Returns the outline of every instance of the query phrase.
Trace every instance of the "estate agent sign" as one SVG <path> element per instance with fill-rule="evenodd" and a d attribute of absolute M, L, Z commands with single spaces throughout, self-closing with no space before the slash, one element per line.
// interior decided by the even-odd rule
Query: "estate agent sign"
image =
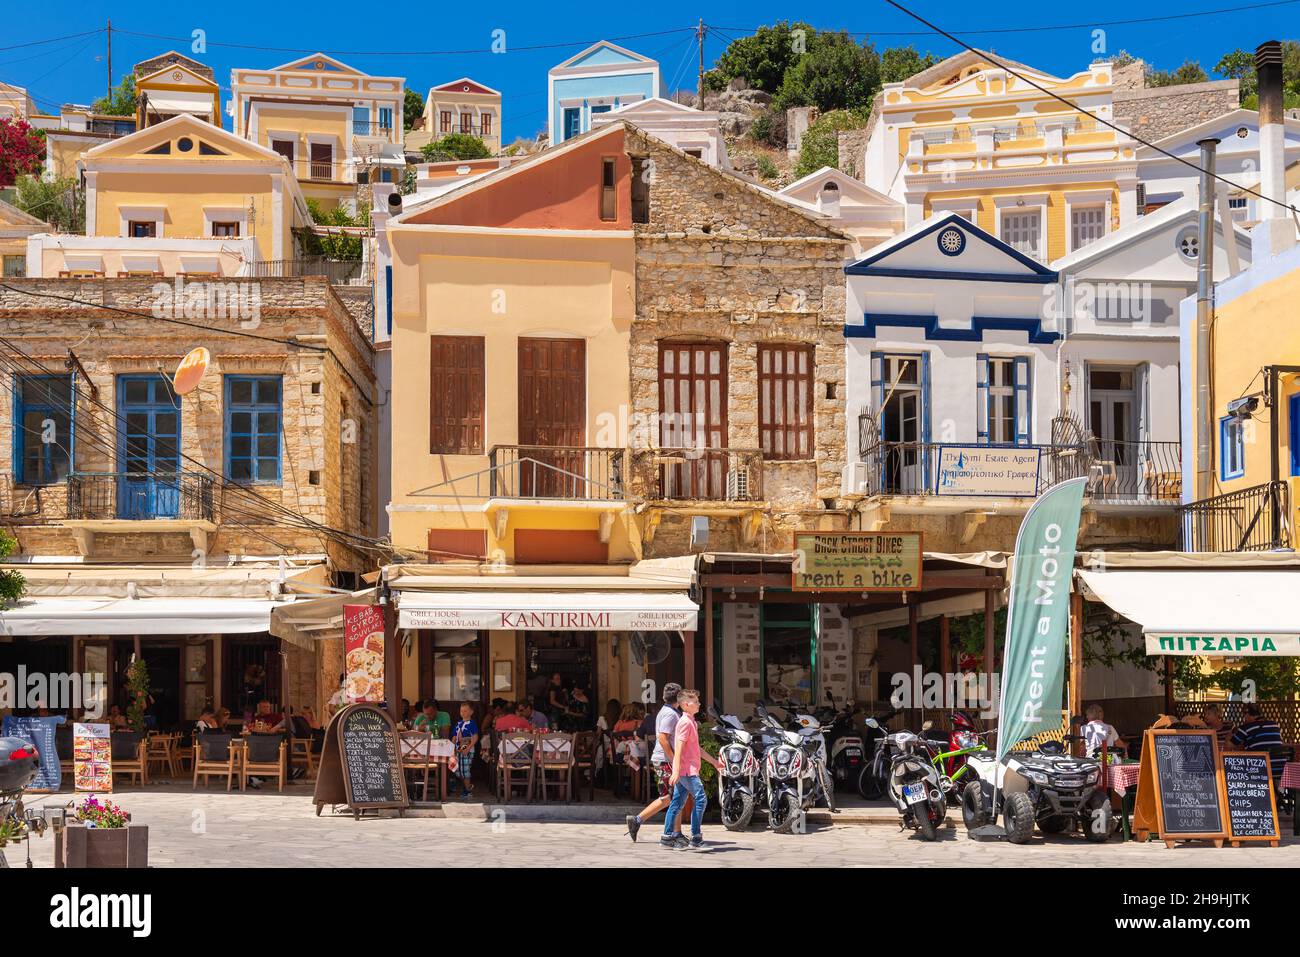
<path fill-rule="evenodd" d="M 941 446 L 938 451 L 938 463 L 935 494 L 941 496 L 1036 497 L 1038 489 L 1041 451 L 1037 448 L 997 447 L 993 446 Z"/>
<path fill-rule="evenodd" d="M 794 560 L 792 572 L 792 590 L 799 591 L 902 592 L 920 590 L 922 586 L 922 535 L 918 532 L 797 532 L 794 537 Z"/>

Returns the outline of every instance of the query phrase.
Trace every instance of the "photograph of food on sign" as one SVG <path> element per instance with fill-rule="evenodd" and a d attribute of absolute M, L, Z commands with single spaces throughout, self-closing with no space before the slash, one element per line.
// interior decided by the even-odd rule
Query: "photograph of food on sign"
<path fill-rule="evenodd" d="M 919 590 L 921 586 L 923 554 L 921 532 L 841 532 L 835 533 L 799 532 L 794 535 L 794 561 L 792 569 L 792 589 L 807 591 L 901 592 Z"/>

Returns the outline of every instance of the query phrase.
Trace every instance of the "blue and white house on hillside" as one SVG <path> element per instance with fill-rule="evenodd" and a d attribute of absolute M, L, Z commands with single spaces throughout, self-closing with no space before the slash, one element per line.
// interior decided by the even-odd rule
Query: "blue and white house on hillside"
<path fill-rule="evenodd" d="M 551 145 L 557 145 L 592 128 L 592 116 L 614 111 L 627 105 L 660 96 L 660 68 L 658 62 L 606 41 L 601 41 L 549 70 L 548 76 L 549 130 Z"/>
<path fill-rule="evenodd" d="M 930 495 L 954 490 L 939 485 L 945 469 L 979 457 L 979 447 L 1023 448 L 1035 459 L 1034 445 L 1051 442 L 1051 422 L 1058 408 L 1057 354 L 1059 337 L 1051 311 L 1044 309 L 1058 280 L 1057 273 L 953 213 L 938 213 L 908 229 L 847 267 L 846 365 L 848 465 L 843 479 L 845 495 Z"/>

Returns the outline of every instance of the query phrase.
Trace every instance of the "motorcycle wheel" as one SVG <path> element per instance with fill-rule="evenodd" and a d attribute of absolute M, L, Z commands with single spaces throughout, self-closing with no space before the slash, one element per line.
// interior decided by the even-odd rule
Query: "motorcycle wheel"
<path fill-rule="evenodd" d="M 780 797 L 778 807 L 774 808 L 773 816 L 770 822 L 775 832 L 785 834 L 793 833 L 802 819 L 803 813 L 799 805 L 795 794 L 787 792 Z"/>
<path fill-rule="evenodd" d="M 913 812 L 917 821 L 917 831 L 925 841 L 937 841 L 937 826 L 931 806 L 928 801 L 925 805 L 914 806 Z"/>
<path fill-rule="evenodd" d="M 968 831 L 986 825 L 989 821 L 988 809 L 985 804 L 982 788 L 979 781 L 969 781 L 963 790 L 962 795 L 962 813 L 963 821 Z"/>
<path fill-rule="evenodd" d="M 833 783 L 830 774 L 824 766 L 820 768 L 820 781 L 827 805 L 831 812 L 835 813 L 837 809 L 835 803 Z"/>
<path fill-rule="evenodd" d="M 720 810 L 724 827 L 731 831 L 742 831 L 746 829 L 752 817 L 754 809 L 754 797 L 746 792 L 737 790 L 730 798 L 722 802 Z"/>
<path fill-rule="evenodd" d="M 884 783 L 874 772 L 872 763 L 864 763 L 857 780 L 856 788 L 861 797 L 867 800 L 879 800 L 884 794 Z"/>
<path fill-rule="evenodd" d="M 1033 834 L 1035 819 L 1034 807 L 1029 795 L 1023 792 L 1015 792 L 1004 796 L 1004 822 L 1008 842 L 1015 844 L 1025 844 L 1030 840 Z"/>

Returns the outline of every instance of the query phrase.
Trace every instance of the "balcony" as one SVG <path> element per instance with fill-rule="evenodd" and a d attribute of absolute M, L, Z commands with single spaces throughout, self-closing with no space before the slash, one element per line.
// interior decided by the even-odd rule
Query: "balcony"
<path fill-rule="evenodd" d="M 463 499 L 516 499 L 608 503 L 626 502 L 625 450 L 618 448 L 518 445 L 494 445 L 487 452 L 488 468 L 452 478 L 412 493 L 417 496 Z"/>
<path fill-rule="evenodd" d="M 1116 504 L 1175 505 L 1181 501 L 1181 450 L 1179 442 L 1129 442 L 1091 440 L 1077 445 L 1029 445 L 1008 448 L 1040 451 L 1040 466 L 1035 495 L 1069 478 L 1088 477 L 1088 495 L 1092 500 Z M 868 447 L 861 457 L 860 483 L 853 491 L 864 495 L 935 496 L 941 447 L 955 448 L 959 443 L 880 442 Z"/>
<path fill-rule="evenodd" d="M 377 138 L 391 141 L 394 128 L 393 122 L 378 122 L 353 119 L 352 124 L 352 131 L 354 136 L 362 137 Z"/>
<path fill-rule="evenodd" d="M 135 521 L 168 520 L 212 522 L 215 518 L 214 480 L 205 473 L 182 472 L 170 473 L 79 473 L 68 476 L 67 518 L 76 521 L 105 521 L 118 520 Z"/>
<path fill-rule="evenodd" d="M 1191 552 L 1225 552 L 1262 551 L 1289 548 L 1291 544 L 1287 521 L 1290 514 L 1289 484 L 1279 481 L 1251 487 L 1191 503 L 1180 508 L 1179 515 L 1183 550 Z"/>
<path fill-rule="evenodd" d="M 756 502 L 763 501 L 763 453 L 757 449 L 715 448 L 662 448 L 638 451 L 637 456 L 638 470 L 648 492 L 647 497 L 659 501 Z"/>
<path fill-rule="evenodd" d="M 372 280 L 369 263 L 362 260 L 330 260 L 323 257 L 309 257 L 300 259 L 252 261 L 247 264 L 247 276 L 253 278 L 298 278 L 314 276 L 326 277 L 331 285 L 346 286 L 363 286 L 371 284 Z"/>

